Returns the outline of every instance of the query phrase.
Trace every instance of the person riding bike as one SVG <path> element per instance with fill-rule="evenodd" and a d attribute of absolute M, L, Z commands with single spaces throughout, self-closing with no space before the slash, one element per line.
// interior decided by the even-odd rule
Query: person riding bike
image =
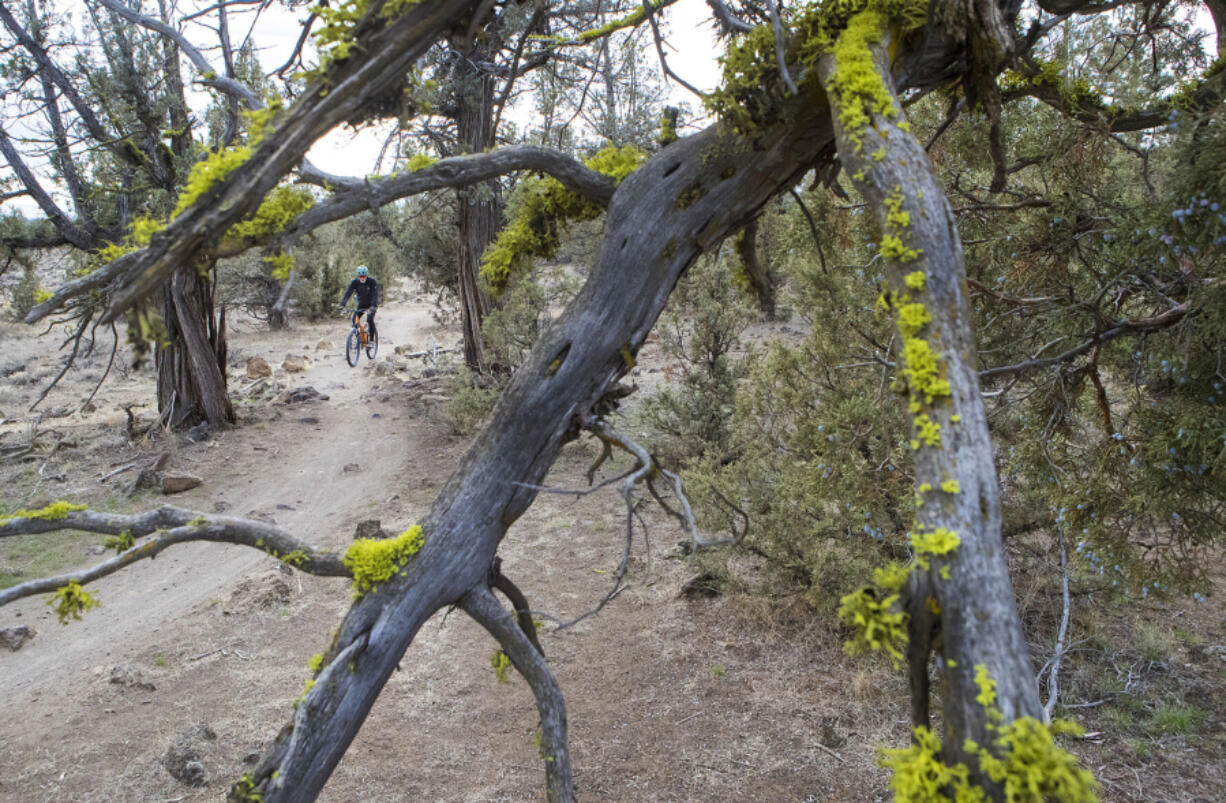
<path fill-rule="evenodd" d="M 374 278 L 369 276 L 369 270 L 364 264 L 356 268 L 356 276 L 351 282 L 341 302 L 342 309 L 351 296 L 356 294 L 356 309 L 353 314 L 353 323 L 357 324 L 360 316 L 365 312 L 369 327 L 371 340 L 377 339 L 375 324 L 375 314 L 377 310 L 379 295 L 379 287 L 377 282 Z"/>

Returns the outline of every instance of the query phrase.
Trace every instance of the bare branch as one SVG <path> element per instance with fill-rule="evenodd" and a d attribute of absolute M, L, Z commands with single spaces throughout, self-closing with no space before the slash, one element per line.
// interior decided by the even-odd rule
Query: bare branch
<path fill-rule="evenodd" d="M 71 219 L 54 201 L 42 186 L 24 161 L 4 130 L 0 127 L 0 150 L 19 179 L 26 188 L 25 192 L 29 194 L 52 222 L 63 238 L 76 247 L 83 250 L 91 250 L 95 244 L 93 238 L 77 226 Z"/>
<path fill-rule="evenodd" d="M 1058 676 L 1063 657 L 1067 649 L 1066 644 L 1071 608 L 1069 588 L 1069 577 L 1067 563 L 1067 549 L 1064 529 L 1062 525 L 1058 530 L 1058 539 L 1060 555 L 1060 565 L 1063 607 L 1056 643 L 1047 676 L 1048 698 L 1043 707 L 1044 722 L 1050 723 L 1059 698 L 1059 687 Z"/>
<path fill-rule="evenodd" d="M 567 723 L 564 697 L 544 657 L 511 618 L 490 591 L 482 585 L 464 595 L 461 604 L 462 609 L 494 636 L 516 669 L 527 681 L 535 696 L 540 717 L 542 752 L 545 765 L 547 794 L 548 800 L 569 803 L 575 800 L 571 763 L 567 739 Z"/>
<path fill-rule="evenodd" d="M 340 554 L 321 552 L 273 525 L 254 520 L 219 516 L 209 516 L 170 506 L 143 514 L 127 515 L 102 513 L 94 511 L 73 511 L 58 519 L 16 518 L 0 524 L 0 538 L 22 534 L 41 533 L 63 530 L 78 530 L 119 535 L 127 530 L 135 538 L 157 532 L 152 539 L 133 546 L 100 564 L 56 577 L 33 580 L 0 591 L 0 606 L 25 597 L 53 591 L 73 581 L 83 585 L 114 573 L 142 559 L 152 559 L 169 546 L 195 541 L 209 541 L 248 546 L 263 551 L 304 572 L 320 576 L 350 577 L 352 573 L 344 566 Z"/>
<path fill-rule="evenodd" d="M 264 104 L 263 99 L 246 85 L 230 77 L 221 75 L 209 63 L 202 54 L 181 32 L 159 20 L 141 14 L 117 0 L 93 0 L 115 13 L 136 24 L 170 38 L 189 59 L 201 74 L 200 83 L 213 87 L 228 95 L 240 98 L 252 109 L 262 108 Z"/>
<path fill-rule="evenodd" d="M 654 8 L 650 6 L 648 0 L 643 0 L 643 4 L 650 27 L 661 67 L 666 76 L 671 78 L 688 91 L 700 98 L 705 97 L 702 92 L 676 74 L 668 65 L 664 51 L 662 37 L 654 13 Z"/>
<path fill-rule="evenodd" d="M 707 3 L 724 30 L 729 33 L 746 33 L 753 30 L 753 25 L 735 16 L 722 0 L 707 0 Z"/>
<path fill-rule="evenodd" d="M 1019 375 L 1066 362 L 1088 352 L 1100 344 L 1127 335 L 1168 328 L 1180 322 L 1188 313 L 1187 302 L 1177 305 L 1158 315 L 1142 319 L 1130 319 L 1119 322 L 1111 328 L 1096 334 L 1084 342 L 1058 355 L 1049 358 L 1035 359 L 1014 365 L 997 367 L 980 371 L 978 375 L 981 380 L 1006 375 Z"/>
<path fill-rule="evenodd" d="M 344 177 L 326 173 L 306 163 L 298 172 L 302 181 L 336 190 L 330 198 L 314 206 L 277 234 L 261 238 L 223 242 L 216 251 L 221 256 L 232 256 L 253 246 L 269 242 L 275 237 L 293 240 L 320 226 L 399 199 L 433 190 L 471 185 L 519 170 L 533 170 L 551 175 L 572 191 L 602 206 L 608 205 L 616 185 L 613 179 L 588 168 L 575 159 L 553 150 L 534 146 L 517 146 L 487 153 L 467 154 L 448 158 L 415 172 L 398 174 L 390 177 Z M 54 296 L 46 304 L 54 304 Z"/>
<path fill-rule="evenodd" d="M 785 59 L 786 36 L 780 16 L 777 3 L 773 0 L 766 0 L 769 10 L 775 38 L 777 65 L 787 88 L 791 94 L 796 95 L 798 90 L 790 75 Z"/>

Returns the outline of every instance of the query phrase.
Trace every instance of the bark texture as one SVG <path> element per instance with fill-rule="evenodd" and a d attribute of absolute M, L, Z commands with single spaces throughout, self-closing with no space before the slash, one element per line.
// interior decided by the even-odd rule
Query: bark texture
<path fill-rule="evenodd" d="M 158 374 L 158 410 L 164 421 L 173 429 L 181 429 L 205 422 L 217 430 L 236 422 L 236 417 L 227 392 L 226 362 L 225 313 L 216 314 L 212 294 L 211 265 L 179 270 L 163 284 L 160 303 L 168 339 L 157 346 L 156 359 Z"/>
<path fill-rule="evenodd" d="M 847 66 L 826 55 L 819 63 L 819 74 L 831 98 L 837 98 L 834 114 L 840 160 L 874 211 L 886 237 L 897 236 L 904 247 L 919 253 L 888 258 L 892 294 L 890 302 L 896 313 L 907 304 L 921 304 L 929 317 L 919 328 L 899 326 L 905 340 L 924 340 L 936 356 L 940 378 L 948 381 L 948 395 L 927 396 L 912 377 L 901 404 L 912 425 L 917 496 L 923 503 L 916 510 L 916 533 L 944 529 L 956 534 L 961 541 L 951 553 L 928 556 L 929 567 L 916 566 L 907 587 L 914 726 L 928 726 L 929 654 L 938 653 L 937 670 L 942 687 L 943 757 L 947 764 L 965 763 L 971 770 L 974 782 L 998 796 L 1000 790 L 962 747 L 968 738 L 986 747 L 995 744 L 985 706 L 978 701 L 977 667 L 983 666 L 996 685 L 996 705 L 1007 722 L 1023 716 L 1041 716 L 1036 686 L 1006 565 L 1001 536 L 1000 500 L 991 444 L 977 377 L 973 334 L 968 314 L 963 256 L 953 214 L 922 145 L 910 133 L 888 68 L 887 41 L 870 46 L 875 69 L 889 94 L 893 110 L 872 109 L 868 125 L 848 131 L 841 113 L 849 98 L 839 98 L 835 75 Z M 936 443 L 923 425 L 923 417 L 940 427 Z M 906 279 L 922 271 L 924 283 Z"/>
<path fill-rule="evenodd" d="M 323 674 L 295 716 L 254 772 L 268 802 L 313 799 L 351 742 L 379 692 L 422 623 L 439 608 L 459 601 L 473 589 L 484 586 L 498 545 L 510 525 L 528 508 L 556 455 L 628 367 L 623 355 L 638 352 L 681 273 L 698 255 L 745 225 L 768 200 L 792 185 L 832 137 L 828 119 L 811 95 L 797 100 L 794 117 L 748 141 L 714 127 L 662 150 L 620 185 L 609 207 L 605 242 L 598 264 L 585 286 L 518 371 L 493 414 L 491 422 L 472 446 L 422 522 L 427 542 L 402 575 L 359 600 L 344 619 L 331 654 L 355 663 L 355 671 Z"/>
<path fill-rule="evenodd" d="M 486 367 L 481 324 L 490 307 L 479 279 L 480 259 L 497 234 L 501 216 L 501 195 L 498 181 L 488 181 L 474 186 L 466 186 L 457 192 L 457 290 L 460 302 L 465 360 L 470 369 L 481 372 Z M 494 42 L 488 40 L 475 50 L 458 58 L 454 79 L 456 85 L 458 150 L 462 153 L 480 153 L 494 146 L 494 77 L 480 65 L 491 60 L 497 37 L 491 32 Z"/>

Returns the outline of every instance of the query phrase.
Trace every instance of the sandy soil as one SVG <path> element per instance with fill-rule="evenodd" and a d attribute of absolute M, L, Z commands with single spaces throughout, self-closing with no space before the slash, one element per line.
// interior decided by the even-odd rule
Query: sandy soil
<path fill-rule="evenodd" d="M 101 608 L 62 628 L 38 598 L 0 609 L 0 627 L 31 623 L 39 635 L 18 652 L 0 651 L 0 800 L 162 801 L 217 800 L 285 721 L 307 675 L 306 660 L 322 648 L 350 600 L 345 582 L 282 573 L 274 560 L 238 547 L 194 544 L 96 584 Z M 629 586 L 599 615 L 543 642 L 567 699 L 579 795 L 588 800 L 879 800 L 888 798 L 886 775 L 875 766 L 876 746 L 906 743 L 905 683 L 890 667 L 843 656 L 840 637 L 798 600 L 686 599 L 677 592 L 695 570 L 674 548 L 681 535 L 672 521 L 648 506 L 649 544 L 636 543 Z M 270 334 L 250 325 L 232 336 L 232 384 L 244 423 L 199 445 L 176 439 L 130 443 L 123 432 L 123 405 L 151 400 L 149 372 L 118 374 L 102 389 L 96 412 L 48 420 L 77 444 L 49 461 L 0 466 L 7 497 L 72 498 L 121 510 L 146 509 L 167 500 L 148 492 L 130 499 L 118 489 L 135 471 L 98 483 L 108 470 L 172 449 L 172 466 L 205 477 L 203 486 L 168 500 L 189 508 L 269 518 L 316 545 L 342 547 L 360 520 L 376 518 L 397 532 L 423 512 L 467 445 L 441 419 L 444 396 L 418 360 L 399 370 L 363 360 L 355 370 L 342 362 L 343 321 Z M 494 641 L 459 612 L 438 615 L 424 627 L 323 793 L 326 801 L 465 800 L 543 800 L 533 697 L 520 679 L 499 686 L 489 663 Z M 624 541 L 622 502 L 613 491 L 578 499 L 544 495 L 512 529 L 501 549 L 505 571 L 528 595 L 534 608 L 565 618 L 591 609 L 609 589 Z M 432 321 L 427 300 L 410 294 L 381 311 L 382 363 L 396 346 L 454 345 L 457 332 Z M 262 395 L 246 398 L 240 364 L 258 354 L 277 366 L 288 352 L 311 357 L 305 374 L 273 377 L 282 387 L 312 385 L 328 400 L 283 406 Z M 1160 786 L 1110 783 L 1107 800 L 1193 800 L 1198 792 L 1177 785 L 1189 761 L 1203 764 L 1211 743 L 1166 769 Z M 0 409 L 18 420 L 0 426 L 7 444 L 27 433 L 30 416 L 16 414 L 41 385 L 4 379 L 0 385 Z M 0 364 L 17 364 L 46 349 L 48 339 L 6 323 L 0 330 Z M 548 482 L 576 488 L 596 450 L 582 440 L 565 448 Z M 188 787 L 170 775 L 162 761 L 176 744 L 188 745 L 207 774 L 208 786 Z M 46 404 L 52 410 L 70 407 L 101 369 L 97 358 Z M 641 356 L 642 381 L 660 358 L 649 345 Z M 1220 765 L 1200 791 L 1221 780 Z"/>

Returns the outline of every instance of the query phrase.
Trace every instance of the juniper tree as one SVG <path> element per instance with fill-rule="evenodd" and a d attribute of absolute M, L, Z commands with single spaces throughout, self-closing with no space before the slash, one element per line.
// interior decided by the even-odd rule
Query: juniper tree
<path fill-rule="evenodd" d="M 653 154 L 611 148 L 584 163 L 547 148 L 514 147 L 445 159 L 408 174 L 365 180 L 329 176 L 330 196 L 280 226 L 247 228 L 240 245 L 267 246 L 370 206 L 428 190 L 471 185 L 519 169 L 548 173 L 529 216 L 512 220 L 499 240 L 503 273 L 489 272 L 493 285 L 530 266 L 532 255 L 555 246 L 559 226 L 606 211 L 605 238 L 598 263 L 564 314 L 542 336 L 425 517 L 398 537 L 325 556 L 259 523 L 168 510 L 132 518 L 76 510 L 26 511 L 0 526 L 0 534 L 71 528 L 151 534 L 84 578 L 59 578 L 67 605 L 86 604 L 76 585 L 177 541 L 202 538 L 263 546 L 305 571 L 353 576 L 359 595 L 314 667 L 314 684 L 254 770 L 231 789 L 234 798 L 309 799 L 318 794 L 423 622 L 438 609 L 455 604 L 488 629 L 537 695 L 549 798 L 574 799 L 564 703 L 525 615 L 513 620 L 490 593 L 498 587 L 522 614 L 527 602 L 497 567 L 496 550 L 507 529 L 531 504 L 561 445 L 585 430 L 638 456 L 634 478 L 651 481 L 654 465 L 648 453 L 610 427 L 604 417 L 678 278 L 700 256 L 748 224 L 770 200 L 795 187 L 810 169 L 831 181 L 837 159 L 877 220 L 884 270 L 881 308 L 898 333 L 890 356 L 913 473 L 914 506 L 898 514 L 910 522 L 912 563 L 879 574 L 880 592 L 863 591 L 844 606 L 861 627 L 855 643 L 886 649 L 909 664 L 915 744 L 892 755 L 896 793 L 903 798 L 1093 797 L 1092 781 L 1052 740 L 1054 729 L 1045 725 L 1003 558 L 999 493 L 975 347 L 975 332 L 955 205 L 907 120 L 902 102 L 952 85 L 989 121 L 979 145 L 992 155 L 991 193 L 1009 185 L 1000 116 L 1009 91 L 995 80 L 1011 65 L 1021 77 L 1015 90 L 1114 133 L 1162 124 L 1174 103 L 1162 98 L 1145 107 L 1112 107 L 1026 60 L 1031 50 L 1066 12 L 1109 13 L 1110 8 L 1065 2 L 1024 26 L 1018 4 L 978 1 L 932 4 L 866 0 L 761 10 L 711 2 L 721 24 L 732 33 L 723 85 L 710 100 L 720 121 Z M 212 176 L 146 245 L 63 285 L 29 314 L 33 322 L 90 293 L 101 294 L 100 320 L 110 322 L 147 298 L 188 256 L 218 253 L 232 227 L 255 215 L 285 174 L 319 175 L 301 162 L 310 144 L 337 124 L 365 115 L 402 89 L 413 65 L 440 38 L 470 48 L 491 6 L 454 0 L 373 2 L 324 9 L 323 61 L 294 105 L 261 118 L 268 134 L 247 149 L 219 153 Z M 1200 289 L 1158 316 L 1109 318 L 1058 356 L 1064 362 L 1081 358 L 1098 344 L 1148 332 L 1171 318 L 1211 317 L 1217 281 L 1194 272 Z M 1180 94 L 1188 110 L 1213 109 L 1220 97 L 1218 72 Z M 942 733 L 929 730 L 931 656 L 944 685 Z M 642 24 L 656 10 L 650 4 L 614 24 L 614 28 Z M 28 583 L 6 592 L 8 599 L 35 591 Z M 1221 245 L 1201 238 L 1196 252 Z M 1200 146 L 1216 128 L 1198 129 Z"/>

